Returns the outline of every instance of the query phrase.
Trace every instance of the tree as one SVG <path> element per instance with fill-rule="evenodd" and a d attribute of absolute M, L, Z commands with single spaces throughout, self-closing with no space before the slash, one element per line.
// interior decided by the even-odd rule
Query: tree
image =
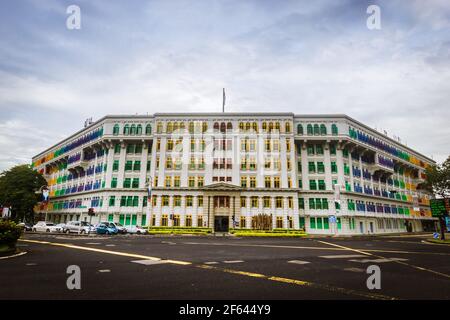
<path fill-rule="evenodd" d="M 11 220 L 20 221 L 27 217 L 33 217 L 33 208 L 41 200 L 41 195 L 35 193 L 39 191 L 41 187 L 47 185 L 45 178 L 38 172 L 34 170 L 28 165 L 18 165 L 0 174 L 0 204 L 4 206 L 12 207 L 11 214 Z"/>
<path fill-rule="evenodd" d="M 430 167 L 426 169 L 426 178 L 425 183 L 421 184 L 420 188 L 428 191 L 442 198 L 447 198 L 450 194 L 450 155 L 441 165 L 437 165 Z M 445 229 L 446 229 L 444 217 L 439 217 L 441 229 L 441 239 L 445 240 Z"/>

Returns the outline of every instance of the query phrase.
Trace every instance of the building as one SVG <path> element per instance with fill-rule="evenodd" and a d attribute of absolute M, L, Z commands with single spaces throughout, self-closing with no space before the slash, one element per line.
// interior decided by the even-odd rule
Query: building
<path fill-rule="evenodd" d="M 44 175 L 48 182 L 50 193 L 49 204 L 40 210 L 51 221 L 88 220 L 87 209 L 94 208 L 96 215 L 92 221 L 113 221 L 128 225 L 209 227 L 219 231 L 227 231 L 230 227 L 251 228 L 257 215 L 266 215 L 274 228 L 304 229 L 310 234 L 353 234 L 386 233 L 429 230 L 435 228 L 429 205 L 430 195 L 418 190 L 417 185 L 424 181 L 424 170 L 434 161 L 345 115 L 297 115 L 289 113 L 157 113 L 153 115 L 106 116 L 32 158 L 32 166 Z"/>

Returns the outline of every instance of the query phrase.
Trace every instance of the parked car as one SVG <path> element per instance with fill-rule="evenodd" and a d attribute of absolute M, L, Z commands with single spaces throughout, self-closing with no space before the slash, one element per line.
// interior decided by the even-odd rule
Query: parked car
<path fill-rule="evenodd" d="M 40 221 L 32 227 L 32 231 L 37 232 L 57 232 L 58 230 L 58 229 L 54 223 L 50 222 L 42 221 Z"/>
<path fill-rule="evenodd" d="M 137 225 L 135 226 L 130 226 L 126 227 L 128 233 L 133 234 L 147 234 L 148 232 L 148 230 L 147 229 Z"/>
<path fill-rule="evenodd" d="M 95 232 L 95 228 L 93 226 L 86 222 L 82 221 L 70 221 L 65 225 L 64 229 L 64 233 L 73 233 L 86 234 L 90 232 Z"/>
<path fill-rule="evenodd" d="M 112 225 L 117 229 L 118 233 L 123 234 L 127 233 L 127 229 L 121 224 L 116 222 L 100 222 L 103 223 Z"/>
<path fill-rule="evenodd" d="M 17 225 L 23 227 L 25 231 L 32 231 L 33 225 L 30 223 L 25 222 L 25 223 L 24 222 L 20 223 Z"/>
<path fill-rule="evenodd" d="M 118 229 L 116 228 L 114 224 L 106 222 L 107 223 L 100 223 L 96 226 L 96 230 L 97 234 L 105 234 L 107 235 L 112 234 L 116 234 L 118 233 Z"/>
<path fill-rule="evenodd" d="M 58 232 L 64 232 L 64 231 L 66 224 L 62 223 L 60 223 L 55 226 L 58 228 Z"/>

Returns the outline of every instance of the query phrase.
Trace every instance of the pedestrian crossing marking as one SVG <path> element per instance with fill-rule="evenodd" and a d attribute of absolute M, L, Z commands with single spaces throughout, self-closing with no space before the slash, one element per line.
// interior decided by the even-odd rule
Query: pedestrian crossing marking
<path fill-rule="evenodd" d="M 361 260 L 356 259 L 348 260 L 352 262 L 367 263 L 382 263 L 400 261 L 406 261 L 409 259 L 399 258 L 381 258 L 379 259 L 359 259 Z"/>
<path fill-rule="evenodd" d="M 332 255 L 320 256 L 318 257 L 329 259 L 342 259 L 357 258 L 366 257 L 366 255 L 355 254 L 352 254 L 348 255 Z"/>

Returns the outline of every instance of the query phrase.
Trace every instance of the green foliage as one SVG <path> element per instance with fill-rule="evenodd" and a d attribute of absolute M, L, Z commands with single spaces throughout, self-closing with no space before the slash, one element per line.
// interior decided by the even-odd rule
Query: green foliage
<path fill-rule="evenodd" d="M 230 229 L 230 233 L 231 233 L 237 236 L 249 236 L 272 237 L 302 237 L 308 235 L 303 231 L 301 230 L 283 229 L 263 230 L 253 229 Z"/>
<path fill-rule="evenodd" d="M 213 231 L 209 228 L 197 227 L 150 227 L 148 230 L 149 234 L 188 234 L 201 235 L 205 235 L 210 233 Z"/>
<path fill-rule="evenodd" d="M 41 195 L 34 193 L 37 191 L 44 185 L 46 185 L 46 181 L 43 176 L 28 165 L 19 165 L 5 171 L 0 174 L 0 204 L 12 207 L 12 213 L 11 218 L 16 221 L 21 220 L 27 216 L 32 216 L 34 207 L 40 200 Z"/>
<path fill-rule="evenodd" d="M 14 222 L 10 221 L 0 221 L 0 245 L 5 245 L 10 247 L 14 246 L 17 241 L 18 237 L 19 239 L 22 234 L 23 230 L 23 228 L 15 224 Z"/>
<path fill-rule="evenodd" d="M 442 197 L 446 197 L 450 195 L 450 158 L 449 156 L 443 164 L 434 166 L 427 168 L 426 173 L 426 181 L 419 187 L 433 193 Z"/>

